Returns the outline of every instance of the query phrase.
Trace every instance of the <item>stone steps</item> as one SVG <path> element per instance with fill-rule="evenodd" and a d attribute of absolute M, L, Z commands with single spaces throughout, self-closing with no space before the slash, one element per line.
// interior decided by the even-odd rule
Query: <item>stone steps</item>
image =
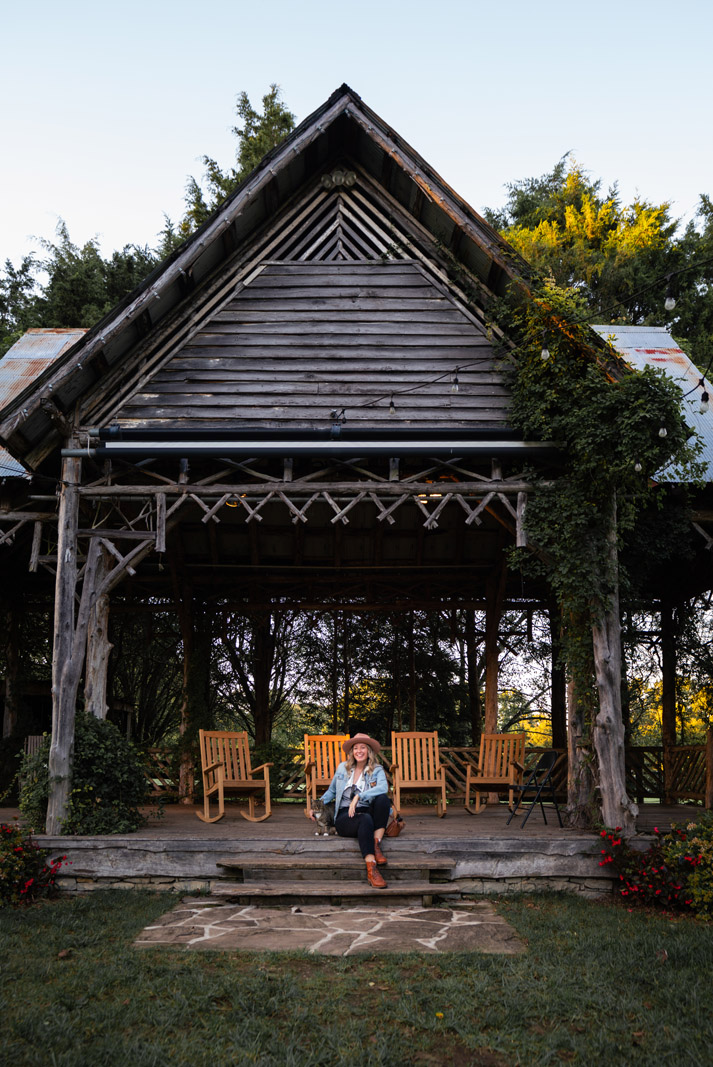
<path fill-rule="evenodd" d="M 387 882 L 387 889 L 375 889 L 367 883 L 363 859 L 359 855 L 329 852 L 320 853 L 274 854 L 238 854 L 221 858 L 216 864 L 233 876 L 214 888 L 212 894 L 244 904 L 258 903 L 263 900 L 273 903 L 298 903 L 304 899 L 312 902 L 344 903 L 383 899 L 407 903 L 417 897 L 425 905 L 431 904 L 434 894 L 448 892 L 448 873 L 457 863 L 452 857 L 409 853 L 390 853 L 388 865 L 379 869 Z"/>
<path fill-rule="evenodd" d="M 395 883 L 389 882 L 386 888 L 376 889 L 369 885 L 365 877 L 362 882 L 350 881 L 335 882 L 328 885 L 301 881 L 225 883 L 213 887 L 210 896 L 243 904 L 258 904 L 262 902 L 293 904 L 304 902 L 340 905 L 355 902 L 361 903 L 366 900 L 376 903 L 387 899 L 392 903 L 407 903 L 417 899 L 426 907 L 432 904 L 434 895 L 442 895 L 448 886 L 421 880 L 412 882 L 400 881 Z"/>

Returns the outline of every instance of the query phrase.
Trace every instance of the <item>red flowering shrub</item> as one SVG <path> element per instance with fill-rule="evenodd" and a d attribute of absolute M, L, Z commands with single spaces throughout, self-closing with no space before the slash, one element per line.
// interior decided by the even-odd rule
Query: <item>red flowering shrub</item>
<path fill-rule="evenodd" d="M 0 824 L 0 907 L 30 903 L 49 893 L 54 889 L 56 878 L 67 856 L 51 861 L 47 858 L 47 853 L 39 848 L 29 834 L 25 836 L 19 827 Z"/>
<path fill-rule="evenodd" d="M 620 894 L 629 904 L 636 905 L 658 906 L 670 909 L 682 909 L 690 907 L 691 901 L 687 885 L 689 871 L 680 866 L 667 863 L 666 853 L 671 841 L 679 832 L 675 827 L 667 836 L 655 829 L 655 841 L 644 851 L 634 848 L 620 836 L 622 829 L 618 827 L 613 830 L 607 829 L 601 831 L 602 858 L 599 862 L 600 866 L 612 865 L 612 870 L 618 877 Z"/>

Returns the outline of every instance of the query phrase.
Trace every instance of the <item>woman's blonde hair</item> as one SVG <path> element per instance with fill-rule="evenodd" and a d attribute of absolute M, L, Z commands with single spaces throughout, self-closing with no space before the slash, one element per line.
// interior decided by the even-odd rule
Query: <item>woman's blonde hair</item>
<path fill-rule="evenodd" d="M 367 746 L 369 754 L 367 760 L 365 771 L 372 772 L 377 764 L 380 763 L 379 755 L 369 746 Z M 354 769 L 356 765 L 356 761 L 353 754 L 353 747 L 349 753 L 346 760 L 346 770 L 351 773 Z"/>

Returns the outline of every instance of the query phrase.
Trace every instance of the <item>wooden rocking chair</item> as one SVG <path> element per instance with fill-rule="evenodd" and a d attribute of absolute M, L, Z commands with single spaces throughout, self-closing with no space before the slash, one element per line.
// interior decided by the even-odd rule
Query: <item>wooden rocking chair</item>
<path fill-rule="evenodd" d="M 526 733 L 513 733 L 511 734 L 482 734 L 477 772 L 468 764 L 466 776 L 465 799 L 465 809 L 470 814 L 476 814 L 484 811 L 487 804 L 487 792 L 509 791 L 509 808 L 513 810 L 515 788 L 521 784 L 523 779 Z M 470 805 L 470 793 L 472 787 L 475 791 L 475 810 Z"/>
<path fill-rule="evenodd" d="M 437 793 L 436 811 L 439 818 L 446 815 L 446 792 L 445 769 L 440 763 L 438 733 L 434 732 L 392 732 L 392 785 L 395 811 L 400 812 L 401 792 Z"/>
<path fill-rule="evenodd" d="M 266 763 L 252 769 L 247 732 L 209 731 L 199 730 L 204 798 L 204 813 L 196 812 L 198 818 L 205 822 L 216 822 L 224 816 L 224 796 L 227 791 L 249 797 L 249 814 L 240 809 L 240 814 L 246 819 L 254 822 L 263 821 L 271 815 L 269 768 L 272 764 Z M 260 816 L 255 815 L 255 796 L 264 793 L 265 812 Z M 210 796 L 217 795 L 219 813 L 211 818 L 209 809 Z M 256 778 L 257 772 L 262 772 L 261 778 Z"/>
<path fill-rule="evenodd" d="M 305 773 L 306 777 L 306 803 L 305 814 L 309 819 L 312 803 L 317 797 L 317 790 L 327 788 L 331 782 L 337 767 L 345 758 L 342 746 L 344 741 L 348 740 L 349 735 L 331 735 L 327 734 L 315 735 L 304 734 Z"/>

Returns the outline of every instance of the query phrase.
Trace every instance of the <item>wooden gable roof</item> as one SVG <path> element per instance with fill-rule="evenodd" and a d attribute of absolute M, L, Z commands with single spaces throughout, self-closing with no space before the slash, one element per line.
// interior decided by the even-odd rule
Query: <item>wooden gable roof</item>
<path fill-rule="evenodd" d="M 489 302 L 528 269 L 511 248 L 347 86 L 343 86 L 261 163 L 212 218 L 117 308 L 0 413 L 0 438 L 15 456 L 34 469 L 53 460 L 70 436 L 81 445 L 90 431 L 118 423 L 121 427 L 171 431 L 210 428 L 316 429 L 329 426 L 333 411 L 345 409 L 350 423 L 371 427 L 489 429 L 506 427 L 507 394 L 500 377 L 485 314 Z"/>

